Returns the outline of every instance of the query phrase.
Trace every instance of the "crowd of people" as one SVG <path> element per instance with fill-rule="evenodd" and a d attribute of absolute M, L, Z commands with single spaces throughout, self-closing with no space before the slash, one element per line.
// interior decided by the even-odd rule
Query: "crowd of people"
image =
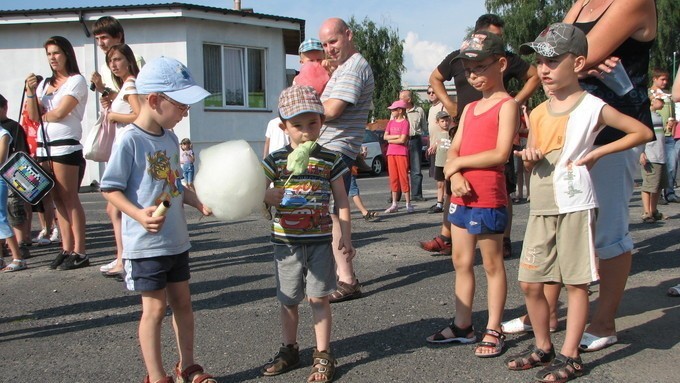
<path fill-rule="evenodd" d="M 656 8 L 653 0 L 618 1 L 578 0 L 561 22 L 550 25 L 533 40 L 522 45 L 520 54 L 535 54 L 535 66 L 505 48 L 502 19 L 494 15 L 481 15 L 472 33 L 433 70 L 427 94 L 431 104 L 429 114 L 413 103 L 411 91 L 403 90 L 389 108 L 392 114 L 386 133 L 391 204 L 384 214 L 395 213 L 403 195 L 408 213 L 414 212 L 412 201 L 423 201 L 421 159 L 422 135 L 428 133 L 438 200 L 427 212 L 443 216 L 440 232 L 433 240 L 420 242 L 422 249 L 451 257 L 454 268 L 455 316 L 448 325 L 425 339 L 431 343 L 475 343 L 474 356 L 488 358 L 504 354 L 506 335 L 534 331 L 535 345 L 504 360 L 508 370 L 538 368 L 537 381 L 564 382 L 584 374 L 581 353 L 598 351 L 618 342 L 615 319 L 631 266 L 633 243 L 628 230 L 628 205 L 633 192 L 635 161 L 642 166 L 643 223 L 665 219 L 656 204 L 676 201 L 673 182 L 678 155 L 673 100 L 680 101 L 680 80 L 667 92 L 669 72 L 655 68 L 648 90 L 649 50 L 656 36 Z M 331 350 L 332 304 L 363 296 L 355 267 L 349 201 L 352 197 L 366 220 L 376 219 L 377 213 L 364 208 L 352 169 L 356 168 L 375 86 L 370 65 L 353 44 L 353 32 L 343 20 L 331 17 L 322 24 L 318 36 L 300 43 L 301 70 L 293 85 L 280 93 L 276 117 L 267 128 L 262 166 L 269 183 L 263 200 L 274 212 L 270 229 L 283 345 L 260 371 L 265 376 L 279 375 L 300 366 L 298 305 L 306 298 L 312 309 L 315 345 L 309 382 L 332 382 L 337 363 Z M 190 106 L 209 96 L 182 63 L 164 56 L 146 63 L 126 45 L 124 32 L 117 19 L 106 16 L 95 22 L 94 36 L 107 61 L 90 79 L 108 121 L 117 125 L 116 143 L 100 183 L 116 238 L 117 258 L 100 268 L 103 274 L 124 281 L 127 288 L 141 293 L 142 311 L 138 338 L 147 372 L 144 382 L 173 382 L 161 360 L 161 326 L 168 304 L 172 310 L 179 360 L 172 370 L 178 382 L 216 382 L 194 359 L 194 320 L 189 289 L 189 240 L 183 204 L 191 205 L 205 216 L 212 212 L 199 201 L 193 188 L 194 154 L 189 138 L 180 141 L 171 129 L 188 114 Z M 52 73 L 44 80 L 31 73 L 26 79 L 24 111 L 30 130 L 7 122 L 7 100 L 0 96 L 0 160 L 17 150 L 30 152 L 55 181 L 54 189 L 42 200 L 44 219 L 36 244 L 51 234 L 56 221 L 62 247 L 49 268 L 67 270 L 89 266 L 85 240 L 85 215 L 77 193 L 85 170 L 81 124 L 89 88 L 80 72 L 72 44 L 62 36 L 53 36 L 43 44 Z M 531 208 L 519 264 L 519 282 L 526 299 L 527 315 L 503 322 L 508 281 L 504 259 L 511 255 L 512 202 L 524 202 L 524 183 Z M 5 183 L 0 183 L 0 238 L 4 238 L 13 260 L 2 269 L 11 272 L 27 268 L 31 207 L 10 197 Z M 475 290 L 474 253 L 480 247 L 487 286 L 488 320 L 479 340 L 471 321 Z M 556 306 L 563 284 L 569 296 L 565 343 L 558 351 L 549 334 L 557 328 Z M 621 68 L 635 90 L 620 95 L 600 80 Z M 589 324 L 588 284 L 600 280 L 600 296 Z M 547 99 L 529 113 L 525 104 L 541 83 Z M 522 81 L 522 90 L 510 96 L 505 85 L 511 77 Z M 443 83 L 453 79 L 458 92 L 455 101 L 447 94 Z M 680 297 L 680 284 L 667 292 Z M 289 159 L 304 156 L 302 167 Z"/>

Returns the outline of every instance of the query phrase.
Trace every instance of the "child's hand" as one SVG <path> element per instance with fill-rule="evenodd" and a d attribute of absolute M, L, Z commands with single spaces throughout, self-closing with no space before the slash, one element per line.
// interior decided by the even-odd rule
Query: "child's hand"
<path fill-rule="evenodd" d="M 456 197 L 462 197 L 471 193 L 471 187 L 468 181 L 464 178 L 462 174 L 456 173 L 451 176 L 450 180 L 451 184 L 451 194 Z"/>
<path fill-rule="evenodd" d="M 594 166 L 596 162 L 600 157 L 595 150 L 590 152 L 580 159 L 574 162 L 575 165 L 580 166 L 585 166 L 589 170 Z"/>
<path fill-rule="evenodd" d="M 265 203 L 270 206 L 279 206 L 283 198 L 285 192 L 283 188 L 270 188 L 266 190 L 264 200 Z"/>
<path fill-rule="evenodd" d="M 515 156 L 520 158 L 526 162 L 537 162 L 545 157 L 539 149 L 535 148 L 528 147 L 520 151 L 515 151 L 513 152 Z"/>
<path fill-rule="evenodd" d="M 202 216 L 210 216 L 213 214 L 211 209 L 208 207 L 202 204 L 201 204 L 199 209 L 196 209 L 204 215 Z"/>
<path fill-rule="evenodd" d="M 356 251 L 352 244 L 351 240 L 347 239 L 343 236 L 342 238 L 341 236 L 339 243 L 338 250 L 342 250 L 343 255 L 347 255 L 346 259 L 348 263 L 355 257 L 356 253 Z"/>
<path fill-rule="evenodd" d="M 647 165 L 648 160 L 646 155 L 645 152 L 643 152 L 640 154 L 640 158 L 639 162 L 643 167 Z"/>
<path fill-rule="evenodd" d="M 136 217 L 134 217 L 144 228 L 146 230 L 151 233 L 156 233 L 160 231 L 163 225 L 165 220 L 165 216 L 154 217 L 152 216 L 157 207 L 155 206 L 151 206 L 140 210 Z"/>
<path fill-rule="evenodd" d="M 427 154 L 429 156 L 431 156 L 435 154 L 437 149 L 436 145 L 432 145 L 428 147 Z"/>

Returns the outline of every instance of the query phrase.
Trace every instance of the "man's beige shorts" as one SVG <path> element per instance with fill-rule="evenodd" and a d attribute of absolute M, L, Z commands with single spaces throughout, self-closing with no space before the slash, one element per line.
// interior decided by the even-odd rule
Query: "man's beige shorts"
<path fill-rule="evenodd" d="M 594 244 L 596 209 L 556 215 L 529 216 L 520 261 L 518 279 L 522 282 L 536 283 L 547 282 L 560 282 L 570 285 L 576 285 L 588 283 L 599 279 L 597 272 L 597 263 Z"/>

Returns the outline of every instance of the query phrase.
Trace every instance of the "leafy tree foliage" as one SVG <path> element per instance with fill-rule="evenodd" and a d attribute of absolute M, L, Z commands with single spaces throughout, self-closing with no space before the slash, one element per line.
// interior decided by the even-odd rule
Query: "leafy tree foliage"
<path fill-rule="evenodd" d="M 403 42 L 399 37 L 397 31 L 387 27 L 377 25 L 366 17 L 360 24 L 353 17 L 348 21 L 348 25 L 353 32 L 353 40 L 358 51 L 365 57 L 372 69 L 375 82 L 375 89 L 373 97 L 374 110 L 372 114 L 376 119 L 389 118 L 388 106 L 396 99 L 401 88 L 401 76 L 405 69 L 403 61 Z"/>

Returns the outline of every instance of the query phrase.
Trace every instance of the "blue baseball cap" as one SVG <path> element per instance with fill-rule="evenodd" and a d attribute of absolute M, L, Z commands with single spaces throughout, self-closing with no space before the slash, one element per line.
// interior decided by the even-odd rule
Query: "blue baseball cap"
<path fill-rule="evenodd" d="M 163 93 L 177 102 L 188 105 L 196 103 L 211 95 L 208 91 L 196 84 L 187 67 L 176 59 L 162 56 L 147 63 L 140 71 L 135 82 L 137 94 Z"/>
<path fill-rule="evenodd" d="M 299 46 L 298 52 L 300 53 L 304 53 L 310 51 L 322 51 L 324 50 L 321 41 L 315 38 L 311 38 L 302 42 Z"/>

